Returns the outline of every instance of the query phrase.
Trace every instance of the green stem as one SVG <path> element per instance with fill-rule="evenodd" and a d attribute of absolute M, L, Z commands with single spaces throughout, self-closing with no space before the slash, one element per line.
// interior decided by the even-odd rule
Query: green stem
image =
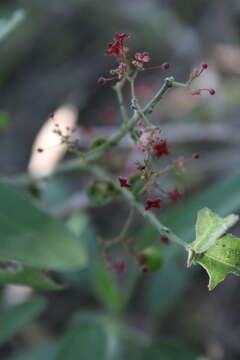
<path fill-rule="evenodd" d="M 135 112 L 128 122 L 123 124 L 117 133 L 110 138 L 106 143 L 98 147 L 95 151 L 91 151 L 84 156 L 86 157 L 79 159 L 73 159 L 66 162 L 58 166 L 54 173 L 60 173 L 72 171 L 75 171 L 79 169 L 85 169 L 88 165 L 102 157 L 111 147 L 116 146 L 119 142 L 127 133 L 133 129 L 140 116 L 139 112 Z M 161 100 L 163 96 L 172 86 L 173 78 L 166 78 L 162 86 L 159 90 L 155 95 L 143 109 L 142 112 L 145 115 L 151 113 L 156 105 Z M 6 181 L 17 184 L 21 185 L 25 185 L 30 184 L 35 180 L 32 176 L 25 174 L 21 174 L 14 176 L 10 177 L 6 177 Z"/>
<path fill-rule="evenodd" d="M 93 166 L 89 168 L 89 170 L 94 176 L 100 179 L 105 179 L 114 183 L 116 187 L 120 190 L 123 195 L 130 203 L 143 217 L 148 219 L 151 224 L 157 229 L 161 236 L 162 235 L 167 237 L 173 242 L 174 242 L 188 250 L 189 246 L 185 241 L 180 238 L 175 234 L 169 228 L 162 224 L 155 214 L 150 211 L 146 211 L 144 207 L 141 203 L 137 201 L 131 191 L 130 191 L 123 187 L 121 187 L 113 181 L 109 175 L 102 169 L 96 166 Z"/>
<path fill-rule="evenodd" d="M 121 81 L 117 82 L 115 86 L 112 88 L 115 90 L 117 97 L 121 113 L 123 121 L 126 124 L 129 120 L 129 118 L 126 109 L 124 105 L 124 101 L 122 91 L 124 85 L 126 80 L 124 77 Z"/>

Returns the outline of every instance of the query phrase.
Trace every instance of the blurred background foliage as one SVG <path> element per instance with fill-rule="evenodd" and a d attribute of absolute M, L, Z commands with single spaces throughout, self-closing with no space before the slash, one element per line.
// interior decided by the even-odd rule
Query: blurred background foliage
<path fill-rule="evenodd" d="M 161 220 L 188 242 L 194 238 L 194 224 L 197 210 L 206 205 L 223 215 L 240 209 L 239 129 L 240 95 L 239 87 L 240 69 L 240 4 L 238 0 L 186 1 L 168 0 L 101 0 L 42 0 L 2 1 L 0 5 L 0 168 L 5 181 L 7 176 L 26 171 L 34 138 L 50 113 L 63 105 L 72 105 L 77 111 L 78 127 L 88 136 L 89 125 L 96 131 L 110 134 L 121 122 L 115 97 L 110 86 L 100 87 L 97 83 L 98 76 L 107 74 L 112 60 L 103 56 L 103 51 L 115 32 L 127 32 L 132 34 L 129 44 L 134 51 L 150 51 L 153 66 L 167 61 L 172 67 L 165 73 L 156 71 L 143 73 L 138 77 L 136 93 L 143 104 L 154 94 L 165 76 L 173 75 L 178 81 L 185 81 L 190 71 L 203 61 L 209 63 L 209 68 L 195 83 L 196 87 L 216 88 L 216 96 L 191 97 L 184 89 L 174 89 L 167 95 L 152 116 L 168 138 L 175 156 L 201 153 L 200 159 L 189 164 L 183 175 L 163 180 L 169 189 L 176 185 L 186 193 L 183 200 L 161 212 Z M 159 245 L 164 259 L 164 266 L 154 274 L 142 274 L 123 250 L 118 248 L 112 253 L 112 258 L 125 257 L 127 264 L 126 272 L 120 276 L 104 270 L 98 254 L 97 233 L 109 238 L 119 232 L 128 211 L 126 204 L 118 199 L 102 207 L 92 206 L 82 191 L 90 178 L 76 173 L 56 175 L 40 187 L 40 194 L 33 188 L 24 189 L 38 196 L 37 207 L 23 197 L 21 188 L 15 193 L 11 186 L 0 182 L 0 213 L 7 213 L 9 218 L 0 228 L 2 261 L 12 258 L 23 263 L 16 271 L 17 263 L 2 264 L 0 274 L 0 358 L 5 360 L 138 359 L 161 359 L 165 360 L 186 359 L 234 360 L 240 358 L 239 325 L 240 281 L 231 275 L 210 294 L 207 288 L 207 275 L 199 268 L 186 269 L 186 256 L 175 244 Z M 107 160 L 114 174 L 121 174 L 124 162 L 130 169 L 136 156 L 124 142 L 122 154 L 115 152 Z M 137 218 L 132 233 L 140 248 L 156 240 L 159 236 L 148 224 Z M 26 234 L 31 230 L 33 238 L 39 238 L 38 247 L 31 247 Z M 23 254 L 19 254 L 20 247 L 10 247 L 10 235 L 16 243 L 24 242 Z M 43 236 L 40 225 L 48 221 L 52 230 Z M 51 280 L 45 271 L 36 269 L 36 264 L 53 270 Z M 9 214 L 9 199 L 16 204 L 15 212 Z M 77 271 L 70 269 L 71 262 L 85 267 Z M 34 289 L 27 287 L 16 287 L 5 283 L 34 285 Z M 18 222 L 25 224 L 25 228 L 18 229 Z M 237 226 L 232 230 L 238 235 L 240 230 Z"/>

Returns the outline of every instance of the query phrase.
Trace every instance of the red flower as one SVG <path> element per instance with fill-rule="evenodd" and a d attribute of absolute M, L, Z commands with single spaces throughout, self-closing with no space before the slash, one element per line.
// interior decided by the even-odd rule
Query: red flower
<path fill-rule="evenodd" d="M 122 177 L 121 175 L 118 179 L 121 187 L 124 187 L 129 188 L 133 185 L 127 183 L 128 180 L 127 177 Z"/>
<path fill-rule="evenodd" d="M 161 208 L 161 199 L 159 198 L 155 198 L 157 199 L 147 199 L 145 203 L 145 209 L 146 211 L 152 208 Z"/>
<path fill-rule="evenodd" d="M 160 242 L 166 244 L 167 246 L 170 242 L 169 238 L 165 236 L 161 236 L 160 238 Z"/>
<path fill-rule="evenodd" d="M 175 189 L 169 192 L 168 191 L 168 196 L 171 201 L 174 202 L 180 199 L 182 196 L 178 191 L 176 188 Z"/>
<path fill-rule="evenodd" d="M 152 151 L 158 158 L 162 156 L 163 155 L 169 155 L 170 153 L 170 151 L 168 147 L 167 140 L 165 139 L 161 140 L 160 142 L 153 144 L 152 149 Z"/>
<path fill-rule="evenodd" d="M 148 52 L 145 52 L 141 53 L 139 52 L 135 54 L 135 58 L 137 61 L 144 62 L 148 62 L 150 61 L 150 57 Z"/>
<path fill-rule="evenodd" d="M 208 63 L 202 63 L 201 66 L 203 69 L 207 69 L 208 67 Z"/>
<path fill-rule="evenodd" d="M 115 40 L 118 41 L 124 41 L 122 40 L 126 39 L 130 38 L 130 34 L 124 33 L 116 33 L 115 36 Z"/>
<path fill-rule="evenodd" d="M 116 55 L 116 56 L 120 55 L 121 51 L 121 49 L 122 45 L 120 41 L 115 41 L 113 42 L 108 44 L 107 47 L 106 52 L 105 50 L 105 55 Z"/>
<path fill-rule="evenodd" d="M 105 52 L 105 55 L 109 55 L 118 56 L 123 54 L 127 51 L 123 46 L 123 40 L 130 37 L 130 35 L 125 33 L 116 33 L 114 38 L 113 42 L 109 43 Z"/>
<path fill-rule="evenodd" d="M 113 267 L 118 274 L 122 274 L 124 272 L 125 268 L 125 264 L 124 260 L 120 259 L 117 259 L 114 264 Z"/>

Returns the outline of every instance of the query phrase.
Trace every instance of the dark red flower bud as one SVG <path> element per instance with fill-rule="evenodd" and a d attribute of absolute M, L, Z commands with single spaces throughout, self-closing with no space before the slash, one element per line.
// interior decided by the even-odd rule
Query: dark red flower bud
<path fill-rule="evenodd" d="M 163 63 L 161 66 L 162 69 L 166 70 L 170 68 L 170 64 L 168 63 Z"/>
<path fill-rule="evenodd" d="M 118 179 L 121 187 L 125 187 L 129 188 L 133 185 L 127 183 L 128 181 L 127 177 L 122 177 L 121 175 Z"/>
<path fill-rule="evenodd" d="M 212 95 L 213 95 L 217 92 L 213 89 L 209 89 L 209 93 Z"/>
<path fill-rule="evenodd" d="M 154 144 L 153 143 L 152 150 L 152 151 L 158 158 L 162 156 L 163 155 L 169 155 L 170 153 L 170 151 L 168 147 L 167 140 L 168 139 L 164 139 L 159 142 Z"/>
<path fill-rule="evenodd" d="M 145 203 L 145 209 L 146 211 L 152 208 L 161 208 L 161 199 L 159 198 L 155 198 L 157 199 L 147 199 Z"/>
<path fill-rule="evenodd" d="M 160 238 L 160 242 L 166 244 L 167 246 L 170 242 L 169 238 L 165 236 L 161 236 Z"/>
<path fill-rule="evenodd" d="M 201 65 L 203 69 L 207 69 L 208 67 L 208 63 L 202 63 Z"/>
<path fill-rule="evenodd" d="M 169 192 L 168 191 L 168 196 L 171 201 L 174 202 L 180 199 L 182 196 L 178 191 L 176 188 L 175 189 Z"/>
<path fill-rule="evenodd" d="M 200 155 L 201 154 L 195 153 L 193 155 L 192 153 L 192 158 L 195 159 L 199 159 Z"/>
<path fill-rule="evenodd" d="M 114 264 L 113 267 L 118 274 L 122 274 L 124 272 L 125 268 L 125 264 L 124 260 L 120 259 L 117 259 Z"/>

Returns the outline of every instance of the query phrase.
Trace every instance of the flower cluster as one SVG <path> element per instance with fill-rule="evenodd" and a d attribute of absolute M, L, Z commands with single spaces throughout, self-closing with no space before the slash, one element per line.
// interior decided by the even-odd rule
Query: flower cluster
<path fill-rule="evenodd" d="M 128 48 L 124 47 L 123 44 L 123 40 L 126 39 L 130 38 L 130 35 L 126 33 L 116 33 L 113 41 L 111 42 L 107 45 L 107 49 L 105 51 L 105 55 L 116 56 L 124 56 L 127 54 L 128 50 Z"/>
<path fill-rule="evenodd" d="M 117 67 L 110 70 L 110 74 L 114 76 L 109 78 L 101 76 L 98 80 L 99 84 L 103 85 L 110 81 L 115 80 L 121 79 L 123 77 L 128 77 L 132 72 L 137 71 L 150 70 L 161 69 L 166 70 L 170 67 L 168 63 L 164 63 L 156 66 L 145 68 L 145 64 L 151 60 L 149 53 L 145 51 L 141 52 L 138 52 L 133 55 L 130 54 L 130 49 L 124 45 L 124 41 L 130 38 L 130 34 L 124 33 L 116 33 L 112 42 L 108 43 L 104 54 L 108 56 L 114 56 L 118 65 Z"/>

